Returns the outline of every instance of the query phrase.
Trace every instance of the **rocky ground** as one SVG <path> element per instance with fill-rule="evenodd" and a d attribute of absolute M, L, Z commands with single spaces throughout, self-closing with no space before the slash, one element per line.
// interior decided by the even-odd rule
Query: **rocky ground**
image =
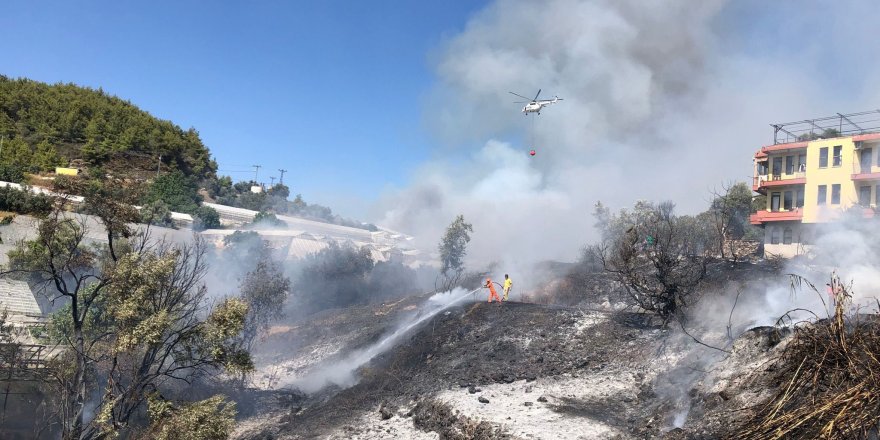
<path fill-rule="evenodd" d="M 420 439 L 541 439 L 716 438 L 730 434 L 737 420 L 743 420 L 751 413 L 742 410 L 767 397 L 768 386 L 759 378 L 785 339 L 773 328 L 760 328 L 747 332 L 723 352 L 700 346 L 676 329 L 662 329 L 645 315 L 615 309 L 613 298 L 599 296 L 576 307 L 513 302 L 500 305 L 468 300 L 446 309 L 408 333 L 395 347 L 379 355 L 357 371 L 358 382 L 350 387 L 331 386 L 309 395 L 283 387 L 338 365 L 349 351 L 368 346 L 386 335 L 397 323 L 417 312 L 425 297 L 413 297 L 394 303 L 329 311 L 292 325 L 276 327 L 262 346 L 255 386 L 278 389 L 244 411 L 235 436 L 240 439 L 358 438 L 363 439 L 405 438 Z M 760 268 L 745 268 L 742 272 L 719 270 L 713 276 L 719 285 L 730 284 Z"/>

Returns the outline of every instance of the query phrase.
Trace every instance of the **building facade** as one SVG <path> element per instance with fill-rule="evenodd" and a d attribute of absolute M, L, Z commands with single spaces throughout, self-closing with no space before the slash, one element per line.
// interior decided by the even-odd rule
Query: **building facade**
<path fill-rule="evenodd" d="M 880 131 L 868 134 L 860 127 L 856 133 L 843 133 L 836 129 L 830 132 L 834 136 L 793 142 L 781 142 L 762 147 L 754 156 L 754 170 L 753 191 L 766 196 L 766 206 L 750 217 L 751 224 L 764 226 L 764 254 L 789 257 L 807 253 L 820 224 L 838 221 L 847 212 L 871 219 L 880 199 Z M 800 135 L 796 137 L 811 139 L 818 136 Z M 773 125 L 778 130 L 781 125 Z M 842 122 L 845 115 L 840 115 Z"/>

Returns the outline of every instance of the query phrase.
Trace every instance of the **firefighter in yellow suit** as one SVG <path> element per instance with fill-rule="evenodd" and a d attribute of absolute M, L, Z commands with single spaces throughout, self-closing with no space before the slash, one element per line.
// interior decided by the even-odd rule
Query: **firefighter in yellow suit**
<path fill-rule="evenodd" d="M 505 274 L 505 278 L 503 286 L 503 291 L 504 293 L 502 301 L 507 301 L 508 299 L 509 292 L 512 287 L 512 280 L 510 279 L 508 274 Z"/>

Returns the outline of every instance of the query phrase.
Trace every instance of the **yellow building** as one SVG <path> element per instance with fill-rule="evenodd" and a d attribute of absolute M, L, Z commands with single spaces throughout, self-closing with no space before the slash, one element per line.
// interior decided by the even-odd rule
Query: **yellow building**
<path fill-rule="evenodd" d="M 761 148 L 754 156 L 754 173 L 753 190 L 766 196 L 766 207 L 751 216 L 751 224 L 764 226 L 764 253 L 788 257 L 804 253 L 809 249 L 817 224 L 838 220 L 844 211 L 857 208 L 864 217 L 873 217 L 880 197 L 880 112 L 864 112 L 785 124 L 774 124 L 776 143 Z M 789 139 L 779 139 L 782 133 Z"/>

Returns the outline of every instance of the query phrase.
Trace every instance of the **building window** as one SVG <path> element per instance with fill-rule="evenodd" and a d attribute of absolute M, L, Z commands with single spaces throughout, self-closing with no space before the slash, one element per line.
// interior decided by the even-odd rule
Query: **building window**
<path fill-rule="evenodd" d="M 792 228 L 790 227 L 785 227 L 783 231 L 783 244 L 792 244 Z"/>
<path fill-rule="evenodd" d="M 795 193 L 795 200 L 796 198 L 795 207 L 798 208 L 803 208 L 804 204 L 804 190 L 802 189 L 797 189 Z"/>
<path fill-rule="evenodd" d="M 806 166 L 806 154 L 800 154 L 798 157 L 798 171 L 801 172 L 805 172 Z"/>
<path fill-rule="evenodd" d="M 780 240 L 780 231 L 778 227 L 772 227 L 770 230 L 771 234 L 770 239 L 770 244 L 779 244 Z"/>
<path fill-rule="evenodd" d="M 780 210 L 780 205 L 781 193 L 777 192 L 773 192 L 775 193 L 771 193 L 771 211 L 775 212 Z"/>
<path fill-rule="evenodd" d="M 841 185 L 839 184 L 833 184 L 832 186 L 831 197 L 831 203 L 832 205 L 836 205 L 840 204 L 840 191 Z"/>
<path fill-rule="evenodd" d="M 833 146 L 833 167 L 837 167 L 841 166 L 842 160 L 842 155 L 841 157 L 842 151 L 842 146 Z"/>
<path fill-rule="evenodd" d="M 817 204 L 820 205 L 825 205 L 827 201 L 827 186 L 825 185 L 819 185 L 818 187 Z"/>
<path fill-rule="evenodd" d="M 860 155 L 860 173 L 871 173 L 872 152 L 872 148 L 866 148 L 861 150 Z"/>
<path fill-rule="evenodd" d="M 772 168 L 773 180 L 774 180 L 778 179 L 781 174 L 782 168 L 782 157 L 774 157 L 772 161 Z"/>
<path fill-rule="evenodd" d="M 828 147 L 822 147 L 821 149 L 820 147 L 819 166 L 821 168 L 826 168 L 828 165 Z"/>
<path fill-rule="evenodd" d="M 870 206 L 871 200 L 871 186 L 861 186 L 859 189 L 859 194 L 858 198 L 860 206 L 866 207 Z"/>
<path fill-rule="evenodd" d="M 794 173 L 794 156 L 786 156 L 785 161 L 785 167 L 786 171 L 785 172 L 790 175 Z"/>
<path fill-rule="evenodd" d="M 793 192 L 791 191 L 786 191 L 784 192 L 783 203 L 783 208 L 786 210 L 791 210 L 793 206 Z"/>

